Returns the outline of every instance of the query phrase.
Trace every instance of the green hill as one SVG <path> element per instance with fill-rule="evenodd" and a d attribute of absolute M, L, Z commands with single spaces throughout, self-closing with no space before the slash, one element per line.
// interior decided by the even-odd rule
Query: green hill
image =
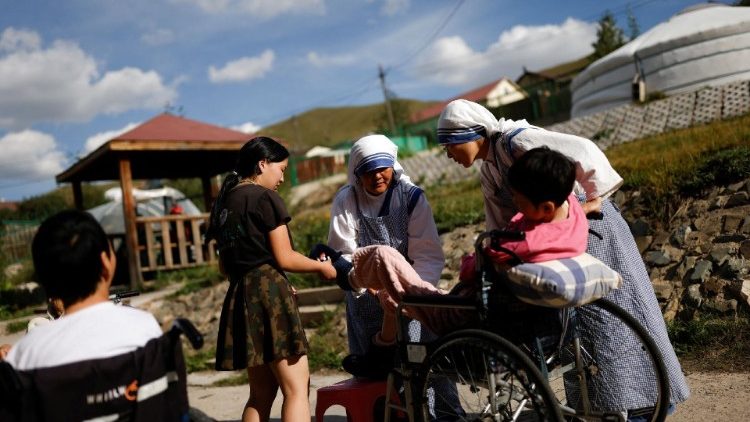
<path fill-rule="evenodd" d="M 316 108 L 291 118 L 261 129 L 258 133 L 282 139 L 296 151 L 304 151 L 316 145 L 333 146 L 344 141 L 355 140 L 371 132 L 387 132 L 388 122 L 384 104 L 378 103 L 369 105 L 332 108 Z M 396 99 L 391 102 L 396 126 L 406 121 L 411 114 L 436 103 L 404 99 Z"/>

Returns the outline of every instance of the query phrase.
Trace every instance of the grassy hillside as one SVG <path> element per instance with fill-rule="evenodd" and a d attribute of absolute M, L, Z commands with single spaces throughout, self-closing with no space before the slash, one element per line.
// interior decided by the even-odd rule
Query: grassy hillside
<path fill-rule="evenodd" d="M 332 146 L 346 140 L 354 140 L 371 132 L 381 132 L 388 128 L 388 123 L 384 103 L 361 106 L 332 108 L 317 108 L 262 129 L 259 133 L 284 139 L 295 150 L 305 150 L 316 145 Z M 397 99 L 392 102 L 395 124 L 404 123 L 410 114 L 430 106 L 435 103 L 415 100 Z"/>

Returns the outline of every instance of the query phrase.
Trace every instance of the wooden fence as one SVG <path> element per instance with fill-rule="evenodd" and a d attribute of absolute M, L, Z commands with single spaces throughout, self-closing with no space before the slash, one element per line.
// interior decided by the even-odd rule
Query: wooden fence
<path fill-rule="evenodd" d="M 25 259 L 30 258 L 31 254 L 31 244 L 38 227 L 38 222 L 3 222 L 2 229 L 0 236 L 1 252 L 4 257 L 12 262 L 16 262 Z"/>
<path fill-rule="evenodd" d="M 209 214 L 205 213 L 198 216 L 172 215 L 157 217 L 137 217 L 136 223 L 140 264 L 142 271 L 168 270 L 200 266 L 216 262 L 215 241 L 203 243 L 203 237 Z"/>

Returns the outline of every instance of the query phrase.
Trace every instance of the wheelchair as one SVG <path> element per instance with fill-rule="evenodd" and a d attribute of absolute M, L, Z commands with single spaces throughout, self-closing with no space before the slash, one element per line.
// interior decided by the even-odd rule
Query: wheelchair
<path fill-rule="evenodd" d="M 669 401 L 669 387 L 667 372 L 656 344 L 637 320 L 612 302 L 602 299 L 577 307 L 555 308 L 532 305 L 517 299 L 507 287 L 507 271 L 497 269 L 484 255 L 485 242 L 521 261 L 510 251 L 498 246 L 498 239 L 523 237 L 523 233 L 497 230 L 481 234 L 475 244 L 479 281 L 468 288 L 460 283 L 449 294 L 442 296 L 404 296 L 399 306 L 398 356 L 396 366 L 389 375 L 387 397 L 400 392 L 400 403 L 386 402 L 385 421 L 390 422 L 392 415 L 406 414 L 409 422 L 435 420 L 458 421 L 625 421 L 625 411 L 609 409 L 605 385 L 612 374 L 633 371 L 654 380 L 657 388 L 647 400 L 654 405 L 630 412 L 629 416 L 643 415 L 648 421 L 663 421 L 666 417 Z M 421 308 L 446 312 L 459 325 L 432 343 L 406 342 L 404 334 L 405 318 L 403 310 Z M 628 340 L 617 343 L 600 352 L 582 333 L 582 329 L 595 330 L 611 329 L 613 323 L 626 332 Z M 639 354 L 648 365 L 636 368 L 625 367 L 628 354 Z M 431 387 L 447 380 L 456 387 L 445 393 Z"/>
<path fill-rule="evenodd" d="M 74 421 L 94 420 L 104 421 L 185 421 L 189 419 L 186 372 L 180 336 L 184 333 L 193 348 L 197 349 L 203 346 L 203 337 L 189 320 L 180 318 L 175 320 L 171 329 L 160 337 L 153 339 L 134 351 L 111 357 L 25 371 L 17 371 L 6 362 L 0 362 L 0 420 L 9 422 Z"/>

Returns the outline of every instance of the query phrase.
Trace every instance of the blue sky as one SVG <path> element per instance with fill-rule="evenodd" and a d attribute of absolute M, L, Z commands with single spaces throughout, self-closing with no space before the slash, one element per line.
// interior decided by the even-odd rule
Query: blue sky
<path fill-rule="evenodd" d="M 401 98 L 444 100 L 503 76 L 515 79 L 527 68 L 537 70 L 589 54 L 596 31 L 596 22 L 608 8 L 627 34 L 627 7 L 631 9 L 643 33 L 696 1 L 664 0 L 596 1 L 527 0 L 523 1 L 479 0 L 0 0 L 0 199 L 17 200 L 46 192 L 55 187 L 54 176 L 107 140 L 164 111 L 167 104 L 189 118 L 250 132 L 313 108 L 369 104 L 383 101 L 377 74 L 379 64 L 386 68 L 388 88 Z"/>

